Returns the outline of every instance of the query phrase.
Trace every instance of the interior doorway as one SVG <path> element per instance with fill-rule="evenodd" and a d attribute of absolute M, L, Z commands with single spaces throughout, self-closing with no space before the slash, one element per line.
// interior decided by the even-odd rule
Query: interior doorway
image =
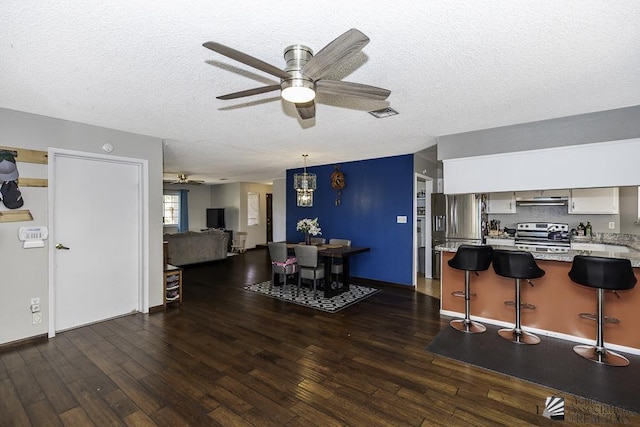
<path fill-rule="evenodd" d="M 273 194 L 269 193 L 266 193 L 266 243 L 273 242 Z"/>
<path fill-rule="evenodd" d="M 148 224 L 142 224 L 145 217 L 146 160 L 130 159 L 63 150 L 49 149 L 49 222 L 50 226 L 49 253 L 50 260 L 49 297 L 49 337 L 54 336 L 56 332 L 135 312 L 148 310 L 148 280 L 143 268 Z"/>
<path fill-rule="evenodd" d="M 414 220 L 413 283 L 414 289 L 418 284 L 418 280 L 426 278 L 431 278 L 432 266 L 432 253 L 431 240 L 432 234 L 431 195 L 433 192 L 433 179 L 419 173 L 415 173 L 414 184 Z"/>

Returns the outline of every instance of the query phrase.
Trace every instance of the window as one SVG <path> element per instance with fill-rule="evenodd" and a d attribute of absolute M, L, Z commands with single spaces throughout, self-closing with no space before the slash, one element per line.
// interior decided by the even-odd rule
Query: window
<path fill-rule="evenodd" d="M 250 226 L 259 225 L 259 216 L 260 212 L 259 205 L 259 193 L 253 193 L 249 192 L 247 200 L 247 216 L 248 220 L 247 225 Z"/>
<path fill-rule="evenodd" d="M 168 226 L 178 226 L 180 217 L 180 198 L 178 193 L 165 193 L 163 196 L 163 225 Z"/>

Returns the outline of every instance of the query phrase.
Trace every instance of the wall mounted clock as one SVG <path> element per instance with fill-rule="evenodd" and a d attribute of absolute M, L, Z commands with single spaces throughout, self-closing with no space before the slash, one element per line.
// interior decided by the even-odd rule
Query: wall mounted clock
<path fill-rule="evenodd" d="M 337 195 L 335 203 L 336 206 L 339 206 L 341 201 L 340 199 L 342 190 L 346 187 L 346 184 L 344 174 L 340 170 L 340 165 L 334 165 L 334 171 L 331 176 L 331 184 L 333 189 L 337 191 Z"/>

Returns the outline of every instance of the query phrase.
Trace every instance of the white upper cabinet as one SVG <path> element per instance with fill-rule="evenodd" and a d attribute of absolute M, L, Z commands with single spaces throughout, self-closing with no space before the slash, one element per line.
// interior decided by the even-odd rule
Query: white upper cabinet
<path fill-rule="evenodd" d="M 575 189 L 571 190 L 568 209 L 569 214 L 619 214 L 619 192 L 618 187 L 612 187 L 610 188 L 601 188 Z"/>
<path fill-rule="evenodd" d="M 492 214 L 507 214 L 516 213 L 516 207 L 515 192 L 499 192 L 497 193 L 490 193 L 488 196 L 487 209 L 487 213 Z"/>

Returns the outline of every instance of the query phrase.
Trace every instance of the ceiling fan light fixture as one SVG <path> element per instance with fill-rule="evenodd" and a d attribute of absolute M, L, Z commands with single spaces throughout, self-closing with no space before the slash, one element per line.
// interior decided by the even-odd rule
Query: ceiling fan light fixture
<path fill-rule="evenodd" d="M 307 103 L 313 101 L 315 97 L 314 83 L 304 79 L 294 79 L 290 80 L 287 80 L 282 83 L 282 88 L 281 97 L 287 101 L 294 103 Z"/>

